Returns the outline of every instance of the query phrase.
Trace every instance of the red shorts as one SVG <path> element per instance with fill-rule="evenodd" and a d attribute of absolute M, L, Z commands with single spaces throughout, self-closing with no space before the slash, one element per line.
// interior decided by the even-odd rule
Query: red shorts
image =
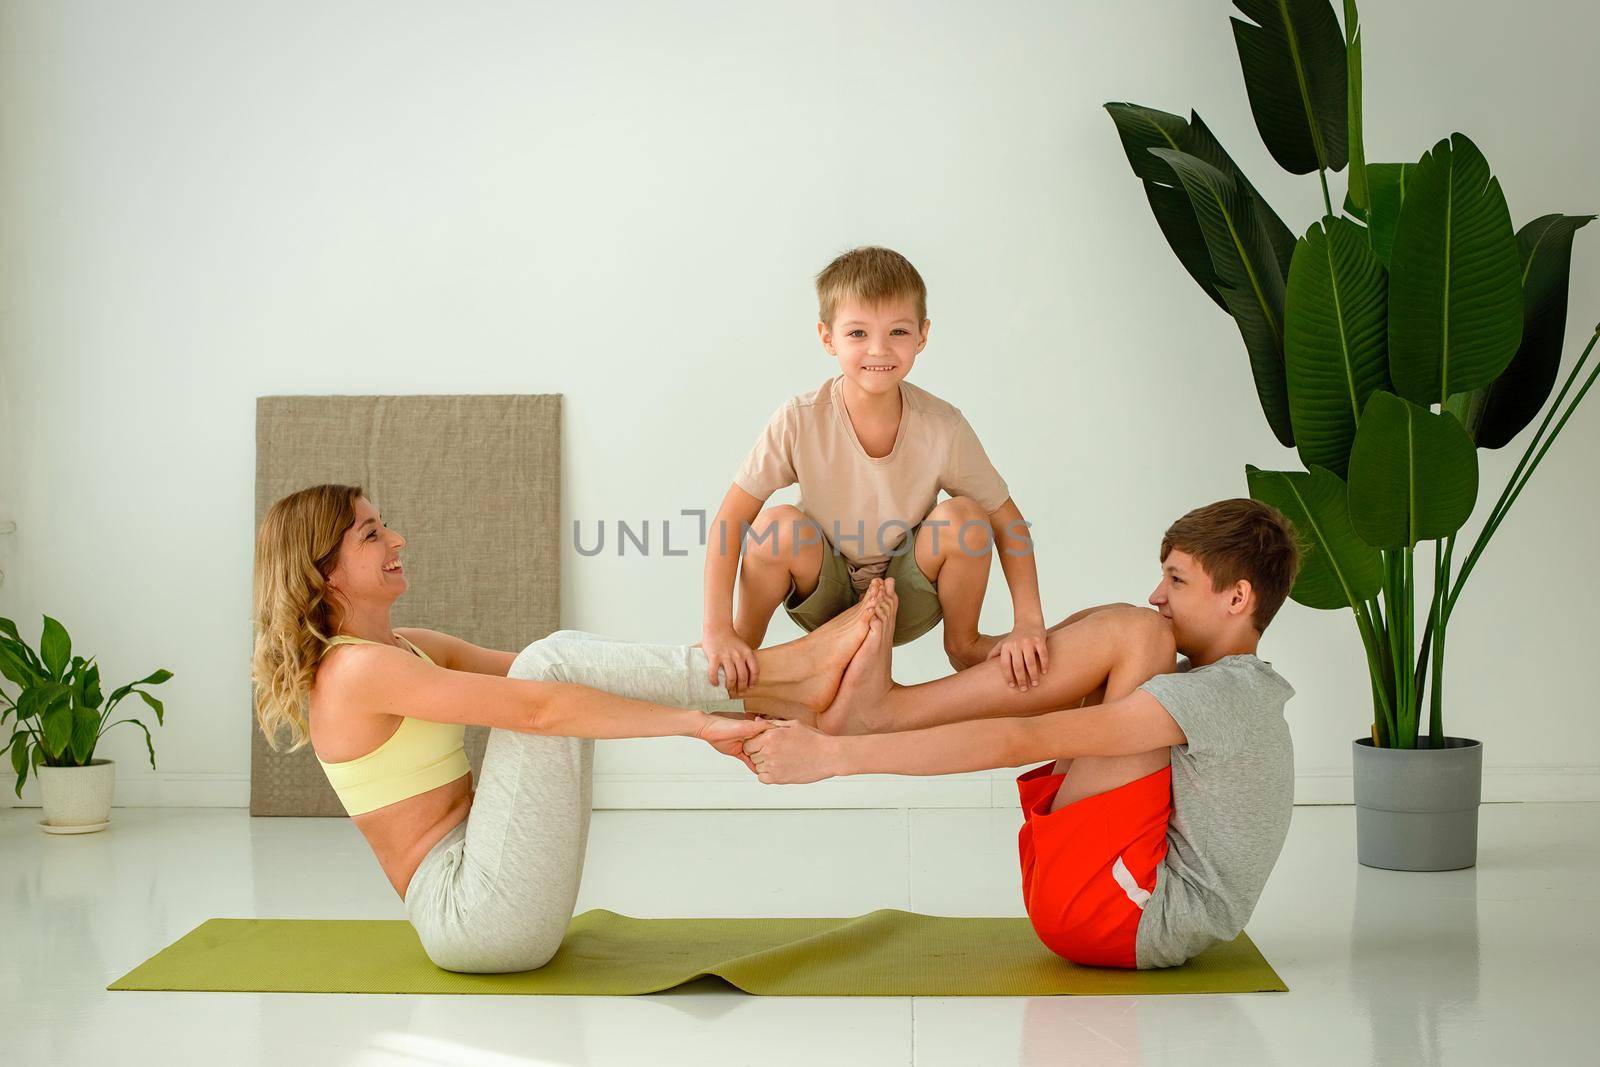
<path fill-rule="evenodd" d="M 1024 822 L 1019 838 L 1023 898 L 1029 918 L 1043 943 L 1056 954 L 1079 964 L 1129 968 L 1136 967 L 1136 933 L 1144 904 L 1155 884 L 1157 869 L 1167 851 L 1167 829 L 1172 810 L 1170 766 L 1115 789 L 1076 801 L 1054 812 L 1049 811 L 1064 776 L 1050 773 L 1053 763 L 1030 770 L 1017 779 Z"/>

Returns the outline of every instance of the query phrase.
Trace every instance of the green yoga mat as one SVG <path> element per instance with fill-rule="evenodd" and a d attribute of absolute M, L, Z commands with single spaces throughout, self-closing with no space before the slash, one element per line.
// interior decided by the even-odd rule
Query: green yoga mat
<path fill-rule="evenodd" d="M 1140 972 L 1075 966 L 1044 949 L 1026 919 L 936 917 L 889 909 L 850 919 L 640 919 L 598 909 L 576 916 L 557 955 L 541 970 L 499 975 L 460 974 L 439 969 L 428 960 L 410 924 L 392 920 L 211 919 L 109 986 L 110 990 L 171 990 L 415 994 L 633 995 L 663 991 L 710 974 L 750 994 L 808 996 L 960 996 L 1109 995 L 1283 991 L 1287 988 L 1246 935 L 1214 947 L 1180 968 Z"/>

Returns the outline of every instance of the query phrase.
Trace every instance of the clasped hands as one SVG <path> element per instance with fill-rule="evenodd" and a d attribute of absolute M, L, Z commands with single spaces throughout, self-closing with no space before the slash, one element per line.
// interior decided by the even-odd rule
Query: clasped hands
<path fill-rule="evenodd" d="M 718 713 L 710 713 L 699 735 L 721 753 L 742 761 L 764 784 L 799 784 L 819 781 L 840 773 L 840 739 L 805 723 L 790 719 L 771 719 L 748 713 Z"/>

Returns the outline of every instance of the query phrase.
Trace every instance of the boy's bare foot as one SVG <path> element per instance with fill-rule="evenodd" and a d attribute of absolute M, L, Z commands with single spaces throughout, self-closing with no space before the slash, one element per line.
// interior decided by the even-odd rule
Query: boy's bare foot
<path fill-rule="evenodd" d="M 775 717 L 795 718 L 814 726 L 818 715 L 832 702 L 847 667 L 864 640 L 886 590 L 884 580 L 874 579 L 860 601 L 802 638 L 761 651 L 760 681 L 744 699 L 747 711 Z"/>
<path fill-rule="evenodd" d="M 884 700 L 892 689 L 892 658 L 893 640 L 898 604 L 891 580 L 870 623 L 867 635 L 849 663 L 832 704 L 818 717 L 817 726 L 825 732 L 838 735 L 880 732 L 892 727 L 884 712 Z"/>

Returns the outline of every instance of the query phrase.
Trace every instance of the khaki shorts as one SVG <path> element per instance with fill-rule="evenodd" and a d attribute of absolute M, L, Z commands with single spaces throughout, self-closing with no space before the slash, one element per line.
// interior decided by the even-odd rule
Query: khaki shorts
<path fill-rule="evenodd" d="M 893 644 L 897 646 L 912 641 L 926 633 L 941 621 L 942 613 L 935 585 L 924 575 L 915 559 L 914 544 L 920 525 L 908 532 L 902 547 L 907 551 L 891 557 L 885 577 L 894 579 L 898 606 Z M 822 534 L 823 558 L 816 588 L 802 598 L 793 582 L 783 606 L 791 619 L 805 631 L 810 632 L 858 602 L 860 596 L 850 582 L 846 561 Z"/>

